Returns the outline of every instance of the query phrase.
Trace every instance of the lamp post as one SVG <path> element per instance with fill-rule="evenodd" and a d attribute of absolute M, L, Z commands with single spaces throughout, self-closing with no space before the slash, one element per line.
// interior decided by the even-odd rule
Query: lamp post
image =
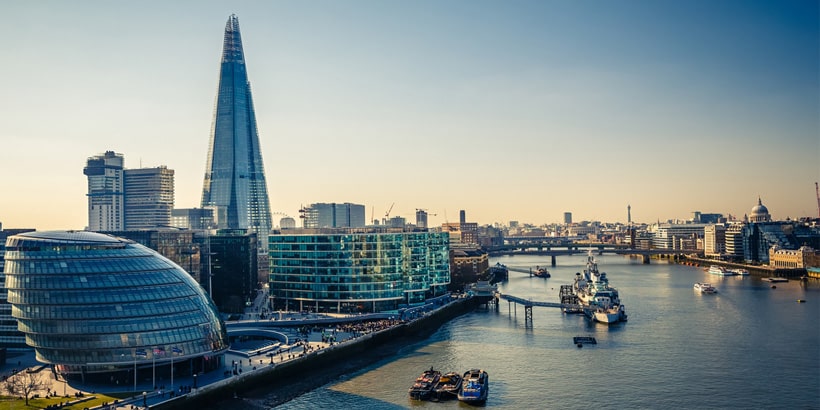
<path fill-rule="evenodd" d="M 143 407 L 147 409 L 147 394 L 144 390 L 144 392 L 142 392 L 143 400 Z"/>

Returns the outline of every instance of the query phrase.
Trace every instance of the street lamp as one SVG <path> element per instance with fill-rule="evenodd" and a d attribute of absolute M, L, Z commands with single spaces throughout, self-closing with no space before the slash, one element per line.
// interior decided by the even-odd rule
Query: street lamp
<path fill-rule="evenodd" d="M 147 409 L 147 394 L 144 390 L 144 392 L 142 392 L 143 400 L 143 407 Z"/>

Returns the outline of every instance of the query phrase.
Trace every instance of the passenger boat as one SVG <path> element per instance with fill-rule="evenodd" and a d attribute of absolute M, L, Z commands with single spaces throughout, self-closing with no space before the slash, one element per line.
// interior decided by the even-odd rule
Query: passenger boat
<path fill-rule="evenodd" d="M 717 291 L 717 289 L 710 284 L 708 283 L 700 283 L 700 282 L 694 284 L 694 290 L 698 291 L 701 293 L 709 293 L 709 294 L 718 292 Z"/>
<path fill-rule="evenodd" d="M 587 267 L 583 273 L 576 273 L 576 277 L 573 286 L 573 291 L 578 298 L 584 313 L 592 320 L 603 323 L 614 323 L 627 320 L 627 316 L 625 312 L 625 308 L 620 302 L 618 290 L 610 286 L 605 272 L 599 272 L 597 263 L 591 251 L 588 252 Z"/>
<path fill-rule="evenodd" d="M 732 276 L 738 274 L 721 266 L 715 265 L 711 265 L 708 271 L 708 273 L 715 275 L 722 276 Z"/>
<path fill-rule="evenodd" d="M 461 388 L 457 394 L 458 400 L 467 403 L 484 403 L 487 398 L 489 390 L 489 379 L 488 374 L 486 371 L 479 369 L 471 369 L 464 373 Z"/>
<path fill-rule="evenodd" d="M 730 269 L 730 271 L 740 276 L 748 276 L 749 274 L 749 272 L 747 270 L 739 268 L 734 268 L 736 269 Z"/>
<path fill-rule="evenodd" d="M 440 372 L 435 370 L 431 367 L 430 369 L 423 372 L 415 381 L 413 385 L 408 392 L 411 399 L 418 400 L 422 400 L 429 399 L 431 396 L 433 388 L 438 382 L 441 376 Z"/>
<path fill-rule="evenodd" d="M 547 269 L 546 268 L 542 268 L 537 266 L 535 271 L 531 273 L 537 277 L 546 278 L 550 278 L 551 276 Z"/>
<path fill-rule="evenodd" d="M 462 375 L 457 372 L 449 372 L 441 376 L 432 390 L 432 398 L 435 400 L 443 400 L 455 398 L 462 384 Z"/>

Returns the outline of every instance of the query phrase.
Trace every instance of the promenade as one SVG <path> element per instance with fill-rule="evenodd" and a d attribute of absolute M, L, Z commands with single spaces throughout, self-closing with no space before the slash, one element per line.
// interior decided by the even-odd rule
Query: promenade
<path fill-rule="evenodd" d="M 67 382 L 53 372 L 50 366 L 37 362 L 33 351 L 21 352 L 9 352 L 6 365 L 0 366 L 0 375 L 9 377 L 16 372 L 29 371 L 45 372 L 44 380 L 49 384 L 48 391 L 57 397 L 65 398 L 66 403 L 79 402 L 72 408 L 85 409 L 81 401 L 97 394 L 115 394 L 120 397 L 125 393 L 132 393 L 127 397 L 104 405 L 88 406 L 89 409 L 120 410 L 129 410 L 149 408 L 163 403 L 168 404 L 187 395 L 194 395 L 242 380 L 285 363 L 296 361 L 334 346 L 351 343 L 368 335 L 407 322 L 396 318 L 396 313 L 390 318 L 378 318 L 383 315 L 326 315 L 292 312 L 274 312 L 273 319 L 260 320 L 258 314 L 262 308 L 260 304 L 253 304 L 243 317 L 256 319 L 227 322 L 230 327 L 268 327 L 287 337 L 286 342 L 253 340 L 234 343 L 224 357 L 223 365 L 220 369 L 194 375 L 173 375 L 173 379 L 159 377 L 137 380 L 135 384 L 124 385 L 114 381 L 110 383 L 82 383 L 73 379 Z M 421 317 L 453 300 L 448 297 L 435 299 L 430 303 L 407 310 L 404 315 L 411 321 Z"/>

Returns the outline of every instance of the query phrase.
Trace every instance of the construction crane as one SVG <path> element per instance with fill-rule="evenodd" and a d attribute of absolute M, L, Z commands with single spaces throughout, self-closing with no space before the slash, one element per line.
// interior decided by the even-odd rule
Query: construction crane
<path fill-rule="evenodd" d="M 385 216 L 385 220 L 388 220 L 389 218 L 390 212 L 391 212 L 394 205 L 395 205 L 395 201 L 394 204 L 393 202 L 387 211 L 386 210 Z"/>
<path fill-rule="evenodd" d="M 416 211 L 422 211 L 426 213 L 427 213 L 428 216 L 437 216 L 437 214 L 431 213 L 429 213 L 427 209 L 421 208 L 416 208 Z"/>
<path fill-rule="evenodd" d="M 818 182 L 815 182 L 816 190 L 816 194 L 818 205 L 818 217 L 820 217 L 820 187 L 818 184 Z"/>

